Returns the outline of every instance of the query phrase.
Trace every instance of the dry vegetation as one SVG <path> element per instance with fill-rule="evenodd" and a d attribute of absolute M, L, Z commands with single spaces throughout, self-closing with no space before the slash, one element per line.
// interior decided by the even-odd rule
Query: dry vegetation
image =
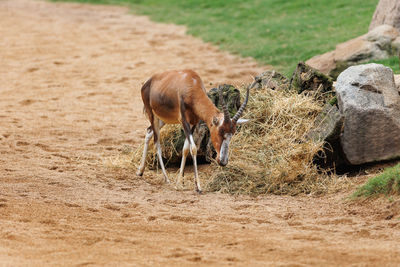
<path fill-rule="evenodd" d="M 322 178 L 317 169 L 312 163 L 313 155 L 322 148 L 322 143 L 306 140 L 305 136 L 313 124 L 314 119 L 321 107 L 310 96 L 300 95 L 294 92 L 274 91 L 267 89 L 262 89 L 253 93 L 248 107 L 247 118 L 251 118 L 251 123 L 243 127 L 235 137 L 231 147 L 231 162 L 226 168 L 217 168 L 213 173 L 209 188 L 213 190 L 221 190 L 233 193 L 239 192 L 244 193 L 259 194 L 268 192 L 296 194 L 300 192 L 312 192 L 311 187 Z"/>
<path fill-rule="evenodd" d="M 220 167 L 214 162 L 208 167 L 202 168 L 200 175 L 202 182 L 209 191 L 218 191 L 236 194 L 244 194 L 255 195 L 267 193 L 295 195 L 301 193 L 308 193 L 317 194 L 325 191 L 329 188 L 336 187 L 338 180 L 336 176 L 320 172 L 312 162 L 315 154 L 322 149 L 323 143 L 310 140 L 305 137 L 313 124 L 316 116 L 322 108 L 322 103 L 315 101 L 313 95 L 299 94 L 293 91 L 280 91 L 264 88 L 258 90 L 252 89 L 250 100 L 244 117 L 250 119 L 249 123 L 241 127 L 235 135 L 231 143 L 229 164 L 225 167 Z M 136 168 L 141 156 L 143 147 L 142 146 L 131 152 L 127 151 L 116 159 L 108 159 L 107 165 L 116 168 Z M 180 129 L 180 125 L 167 125 L 161 130 L 164 157 L 168 160 L 174 149 L 174 137 Z M 148 153 L 147 167 L 151 169 L 157 169 L 157 163 L 156 154 L 154 148 Z M 186 170 L 187 190 L 192 188 L 191 180 L 192 174 L 190 170 Z M 173 171 L 169 170 L 170 178 L 175 179 Z"/>

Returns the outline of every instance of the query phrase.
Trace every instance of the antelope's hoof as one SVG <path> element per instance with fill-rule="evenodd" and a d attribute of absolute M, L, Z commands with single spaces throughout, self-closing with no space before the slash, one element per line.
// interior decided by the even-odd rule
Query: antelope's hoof
<path fill-rule="evenodd" d="M 196 192 L 200 195 L 203 193 L 201 189 L 196 188 Z"/>
<path fill-rule="evenodd" d="M 138 176 L 143 176 L 143 172 L 137 171 L 136 174 Z"/>

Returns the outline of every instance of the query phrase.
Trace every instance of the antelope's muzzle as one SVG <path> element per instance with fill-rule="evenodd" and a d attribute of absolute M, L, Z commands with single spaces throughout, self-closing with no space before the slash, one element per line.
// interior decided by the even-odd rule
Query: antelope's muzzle
<path fill-rule="evenodd" d="M 218 159 L 217 161 L 220 166 L 226 166 L 228 162 L 229 148 L 229 144 L 232 136 L 231 134 L 227 134 L 225 139 L 223 141 L 221 145 L 219 157 L 219 161 Z"/>

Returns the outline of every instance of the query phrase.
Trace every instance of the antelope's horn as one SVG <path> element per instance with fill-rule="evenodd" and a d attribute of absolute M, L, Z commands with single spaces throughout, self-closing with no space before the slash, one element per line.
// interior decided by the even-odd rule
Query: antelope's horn
<path fill-rule="evenodd" d="M 224 113 L 224 121 L 226 121 L 226 122 L 231 120 L 230 115 L 225 103 L 223 96 L 223 87 L 221 86 L 219 86 L 219 96 L 221 103 L 222 108 Z"/>
<path fill-rule="evenodd" d="M 247 104 L 249 96 L 249 92 L 250 88 L 252 88 L 256 83 L 256 81 L 255 81 L 250 85 L 248 86 L 246 94 L 246 97 L 243 103 L 240 107 L 239 109 L 232 119 L 232 122 L 235 123 L 236 123 L 242 114 Z"/>

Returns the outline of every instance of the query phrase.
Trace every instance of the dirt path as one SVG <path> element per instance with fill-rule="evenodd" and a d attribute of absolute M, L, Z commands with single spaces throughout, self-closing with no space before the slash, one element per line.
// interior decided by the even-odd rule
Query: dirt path
<path fill-rule="evenodd" d="M 202 76 L 208 89 L 211 83 L 229 82 L 238 84 L 249 81 L 251 75 L 263 71 L 252 60 L 239 58 L 220 51 L 214 47 L 186 35 L 183 27 L 153 23 L 146 18 L 129 15 L 125 8 L 68 4 L 58 4 L 25 0 L 0 0 L 0 265 L 135 265 L 239 265 L 243 266 L 272 265 L 296 266 L 305 265 L 397 265 L 400 261 L 400 222 L 397 216 L 400 206 L 399 202 L 383 205 L 348 203 L 342 199 L 347 193 L 322 198 L 265 196 L 255 199 L 211 193 L 199 196 L 191 192 L 177 192 L 167 186 L 149 183 L 124 170 L 117 172 L 105 168 L 101 159 L 118 154 L 125 145 L 136 147 L 142 140 L 146 123 L 143 117 L 139 91 L 141 84 L 155 71 L 177 68 L 193 68 Z"/>

